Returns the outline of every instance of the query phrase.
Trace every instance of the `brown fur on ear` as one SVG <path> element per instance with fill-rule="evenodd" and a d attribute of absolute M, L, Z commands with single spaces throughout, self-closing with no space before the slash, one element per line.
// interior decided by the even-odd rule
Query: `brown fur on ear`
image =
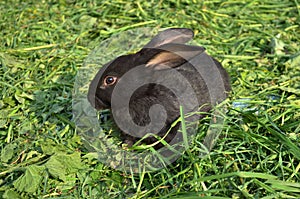
<path fill-rule="evenodd" d="M 163 51 L 152 58 L 146 65 L 146 67 L 152 67 L 156 70 L 161 70 L 171 68 L 182 65 L 182 64 L 186 62 L 187 61 L 180 56 L 174 53 L 166 51 Z"/>
<path fill-rule="evenodd" d="M 164 45 L 159 47 L 158 49 L 163 50 L 157 54 L 153 57 L 147 62 L 146 67 L 152 67 L 156 70 L 160 70 L 164 69 L 177 67 L 183 64 L 194 57 L 204 52 L 205 50 L 203 47 L 180 44 L 166 44 Z"/>

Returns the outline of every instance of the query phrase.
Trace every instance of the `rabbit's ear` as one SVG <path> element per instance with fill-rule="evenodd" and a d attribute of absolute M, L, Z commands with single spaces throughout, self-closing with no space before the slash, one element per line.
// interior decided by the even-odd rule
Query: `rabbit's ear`
<path fill-rule="evenodd" d="M 144 48 L 153 48 L 169 43 L 178 43 L 183 44 L 189 41 L 193 38 L 194 34 L 192 30 L 185 28 L 171 28 L 161 32 L 152 39 L 149 43 L 144 46 Z"/>
<path fill-rule="evenodd" d="M 198 46 L 193 46 L 181 44 L 169 44 L 159 47 L 160 50 L 163 50 L 157 54 L 153 57 L 147 62 L 146 67 L 150 67 L 155 69 L 156 70 L 160 70 L 170 68 L 174 68 L 179 66 L 196 56 L 204 52 L 206 50 L 202 47 Z"/>

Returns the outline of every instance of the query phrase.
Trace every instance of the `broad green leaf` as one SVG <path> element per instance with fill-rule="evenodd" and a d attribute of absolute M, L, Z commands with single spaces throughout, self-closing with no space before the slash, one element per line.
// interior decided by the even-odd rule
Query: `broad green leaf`
<path fill-rule="evenodd" d="M 2 199 L 21 199 L 22 198 L 16 191 L 10 190 L 6 190 L 2 197 L 4 198 Z"/>
<path fill-rule="evenodd" d="M 52 155 L 45 165 L 51 175 L 55 178 L 57 178 L 63 181 L 67 180 L 66 179 L 66 169 L 65 167 L 56 155 L 53 156 Z"/>
<path fill-rule="evenodd" d="M 74 187 L 76 183 L 76 182 L 78 179 L 76 175 L 77 174 L 69 174 L 66 176 L 66 180 L 62 182 L 59 182 L 57 185 L 56 189 L 60 190 L 64 192 L 67 192 L 71 190 L 72 189 L 74 189 Z"/>
<path fill-rule="evenodd" d="M 82 164 L 80 154 L 79 152 L 75 152 L 75 153 L 69 155 L 65 155 L 61 154 L 62 155 L 57 155 L 58 160 L 61 161 L 62 164 L 66 166 L 67 172 L 74 172 L 78 170 L 79 169 L 83 169 L 84 167 L 83 162 Z"/>
<path fill-rule="evenodd" d="M 14 155 L 15 144 L 8 144 L 2 149 L 1 154 L 1 161 L 7 163 Z"/>
<path fill-rule="evenodd" d="M 48 155 L 52 155 L 58 153 L 64 152 L 66 151 L 66 147 L 60 144 L 55 143 L 54 141 L 50 139 L 45 139 L 47 140 L 42 141 L 40 144 L 43 152 Z"/>
<path fill-rule="evenodd" d="M 13 184 L 16 189 L 21 192 L 25 192 L 32 193 L 36 192 L 40 184 L 42 179 L 42 175 L 41 175 L 45 168 L 44 166 L 31 165 L 27 167 L 25 173 L 16 180 Z"/>
<path fill-rule="evenodd" d="M 63 181 L 66 181 L 66 176 L 71 173 L 75 173 L 78 169 L 82 169 L 84 167 L 81 161 L 80 157 L 80 153 L 76 152 L 72 154 L 56 154 L 50 157 L 50 158 L 45 164 L 46 168 L 50 171 L 49 172 L 53 177 L 58 178 Z"/>

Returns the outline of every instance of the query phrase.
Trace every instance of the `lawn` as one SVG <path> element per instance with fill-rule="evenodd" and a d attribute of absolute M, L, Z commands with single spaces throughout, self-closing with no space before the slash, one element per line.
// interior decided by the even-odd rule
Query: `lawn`
<path fill-rule="evenodd" d="M 246 0 L 242 1 L 234 0 L 224 1 L 220 0 L 206 1 L 189 0 L 177 1 L 127 1 L 123 0 L 107 1 L 86 0 L 80 1 L 68 0 L 52 1 L 27 1 L 8 0 L 0 2 L 0 140 L 0 198 L 12 199 L 25 198 L 211 198 L 300 198 L 300 19 L 300 5 L 298 0 Z M 209 154 L 205 156 L 199 155 L 201 141 L 209 126 L 209 116 L 200 123 L 199 132 L 187 151 L 172 164 L 154 172 L 146 172 L 132 173 L 114 169 L 98 160 L 97 155 L 85 145 L 74 121 L 73 112 L 75 83 L 87 57 L 102 42 L 126 31 L 141 28 L 149 28 L 155 30 L 170 27 L 184 27 L 192 29 L 196 35 L 193 41 L 206 48 L 207 53 L 219 60 L 231 76 L 232 92 L 226 102 L 228 109 L 224 117 L 225 122 L 218 140 Z M 105 135 L 103 141 L 112 142 Z M 110 119 L 104 125 L 109 126 Z"/>

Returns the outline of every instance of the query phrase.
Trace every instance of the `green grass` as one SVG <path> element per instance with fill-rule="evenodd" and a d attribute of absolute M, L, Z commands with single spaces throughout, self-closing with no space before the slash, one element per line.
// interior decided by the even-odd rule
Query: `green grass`
<path fill-rule="evenodd" d="M 223 1 L 219 0 L 207 1 L 188 0 L 182 1 L 91 1 L 85 0 L 78 2 L 71 0 L 49 1 L 26 1 L 8 0 L 0 2 L 0 137 L 1 156 L 0 171 L 0 198 L 197 198 L 201 196 L 207 198 L 300 198 L 300 51 L 299 47 L 300 35 L 300 5 L 298 0 Z M 95 155 L 87 150 L 76 132 L 72 118 L 72 91 L 76 74 L 84 60 L 95 45 L 114 34 L 138 27 L 150 27 L 154 29 L 170 27 L 185 27 L 193 29 L 196 34 L 195 40 L 206 48 L 208 53 L 221 61 L 230 74 L 233 90 L 228 103 L 230 107 L 226 117 L 226 124 L 215 146 L 208 157 L 202 158 L 199 151 L 202 136 L 201 132 L 196 138 L 189 150 L 172 165 L 153 173 L 143 173 L 132 175 L 115 170 L 102 164 L 95 159 Z M 237 109 L 231 105 L 242 98 L 250 98 L 247 102 L 249 106 L 243 109 Z M 199 130 L 206 130 L 207 126 L 205 120 Z"/>

